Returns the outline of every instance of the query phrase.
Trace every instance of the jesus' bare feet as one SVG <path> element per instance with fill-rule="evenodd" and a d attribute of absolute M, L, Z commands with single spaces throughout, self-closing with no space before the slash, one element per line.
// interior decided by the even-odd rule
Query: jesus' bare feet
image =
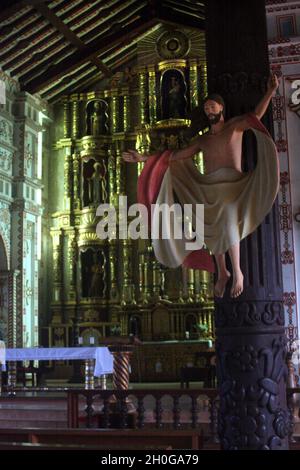
<path fill-rule="evenodd" d="M 240 270 L 238 271 L 233 273 L 233 282 L 231 290 L 231 297 L 234 298 L 238 297 L 243 291 L 243 285 L 244 277 L 241 271 Z"/>
<path fill-rule="evenodd" d="M 229 271 L 225 270 L 220 273 L 219 272 L 218 279 L 215 285 L 214 292 L 216 297 L 223 297 L 226 285 L 231 276 Z"/>

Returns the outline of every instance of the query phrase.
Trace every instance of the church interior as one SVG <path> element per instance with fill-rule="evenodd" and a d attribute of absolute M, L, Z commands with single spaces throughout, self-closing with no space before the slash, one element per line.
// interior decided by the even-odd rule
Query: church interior
<path fill-rule="evenodd" d="M 234 0 L 91 0 L 2 0 L 0 15 L 0 362 L 3 368 L 0 389 L 0 450 L 48 448 L 82 446 L 83 450 L 139 450 L 143 449 L 270 450 L 300 449 L 299 321 L 300 289 L 300 168 L 297 155 L 300 142 L 300 0 L 257 0 L 247 3 Z M 126 164 L 121 154 L 129 148 L 150 155 L 187 146 L 207 130 L 202 104 L 209 92 L 218 92 L 225 98 L 227 118 L 252 111 L 265 90 L 269 72 L 277 75 L 280 82 L 263 122 L 273 138 L 279 157 L 280 185 L 276 202 L 261 226 L 241 243 L 241 263 L 245 272 L 245 289 L 241 296 L 233 300 L 227 291 L 222 299 L 214 298 L 214 273 L 184 266 L 166 267 L 156 259 L 151 238 L 120 237 L 124 200 L 128 208 L 137 203 L 137 183 L 146 163 Z M 98 235 L 104 215 L 99 206 L 116 209 L 115 227 L 106 238 Z M 248 133 L 242 148 L 250 162 L 255 161 L 255 143 Z M 192 159 L 201 175 L 205 171 L 202 151 L 196 153 Z M 126 228 L 135 219 L 129 210 L 125 222 Z"/>

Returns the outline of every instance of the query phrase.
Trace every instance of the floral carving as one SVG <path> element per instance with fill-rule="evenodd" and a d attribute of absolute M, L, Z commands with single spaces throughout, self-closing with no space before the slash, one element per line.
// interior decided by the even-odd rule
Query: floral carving
<path fill-rule="evenodd" d="M 258 362 L 258 356 L 257 352 L 252 345 L 247 345 L 236 349 L 228 354 L 228 358 L 230 362 L 231 366 L 242 371 L 251 371 L 257 366 Z"/>
<path fill-rule="evenodd" d="M 232 416 L 230 421 L 231 421 L 233 441 L 233 448 L 238 447 L 236 448 L 254 447 L 258 448 L 259 446 L 263 445 L 267 430 L 266 419 L 266 415 L 256 406 L 251 404 L 239 407 L 237 414 Z"/>
<path fill-rule="evenodd" d="M 286 379 L 287 369 L 285 362 L 286 339 L 283 335 L 273 341 L 270 346 L 255 348 L 253 344 L 243 345 L 237 345 L 231 350 L 224 351 L 219 342 L 215 345 L 219 359 L 221 386 L 220 392 L 221 398 L 219 427 L 223 448 L 232 450 L 244 448 L 261 449 L 275 449 L 283 446 L 282 440 L 290 433 L 290 417 L 288 411 L 279 407 L 280 401 L 281 386 Z M 277 315 L 280 308 L 274 304 L 274 309 L 269 311 L 270 317 Z M 269 435 L 267 431 L 272 426 L 274 435 Z"/>

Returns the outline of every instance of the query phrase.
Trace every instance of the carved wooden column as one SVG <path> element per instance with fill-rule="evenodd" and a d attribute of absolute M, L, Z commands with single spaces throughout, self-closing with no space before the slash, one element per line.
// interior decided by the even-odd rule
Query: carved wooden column
<path fill-rule="evenodd" d="M 289 429 L 289 419 L 286 403 L 286 375 L 285 352 L 284 315 L 282 300 L 282 283 L 279 250 L 278 214 L 276 204 L 258 229 L 241 243 L 241 263 L 245 278 L 245 289 L 243 294 L 234 301 L 229 296 L 230 282 L 223 300 L 216 303 L 216 341 L 218 376 L 221 400 L 219 422 L 219 431 L 222 449 L 288 449 L 287 436 Z M 221 94 L 226 102 L 226 118 L 252 110 L 264 93 L 264 85 L 269 72 L 266 30 L 265 5 L 264 0 L 253 0 L 249 2 L 240 2 L 240 0 L 209 0 L 206 4 L 208 85 L 209 91 Z M 245 169 L 251 169 L 255 164 L 255 142 L 250 132 L 245 135 L 244 150 L 247 162 Z M 272 129 L 270 111 L 263 123 Z"/>

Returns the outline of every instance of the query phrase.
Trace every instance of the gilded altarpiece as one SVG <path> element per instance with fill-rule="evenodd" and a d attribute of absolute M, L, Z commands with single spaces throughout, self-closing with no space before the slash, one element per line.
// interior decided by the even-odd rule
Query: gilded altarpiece
<path fill-rule="evenodd" d="M 177 148 L 188 143 L 189 117 L 205 93 L 206 71 L 203 42 L 192 32 L 166 31 L 161 27 L 138 44 L 138 59 L 134 65 L 119 71 L 112 77 L 108 88 L 65 96 L 58 108 L 60 137 L 55 141 L 53 149 L 57 175 L 62 179 L 55 183 L 56 210 L 52 213 L 52 283 L 51 324 L 43 332 L 44 342 L 51 345 L 78 344 L 78 338 L 83 338 L 83 344 L 100 344 L 102 338 L 109 335 L 137 335 L 143 342 L 195 340 L 195 350 L 199 349 L 199 323 L 207 326 L 206 339 L 214 340 L 212 288 L 212 278 L 208 273 L 185 268 L 169 269 L 159 264 L 154 257 L 150 240 L 120 238 L 119 198 L 127 196 L 128 207 L 136 201 L 136 184 L 143 165 L 126 164 L 122 159 L 122 150 L 134 147 L 144 153 L 166 148 Z M 117 211 L 116 237 L 101 239 L 97 234 L 97 225 L 105 216 L 96 214 L 100 204 L 111 204 Z M 202 169 L 202 158 L 200 154 L 195 157 L 195 163 Z"/>

